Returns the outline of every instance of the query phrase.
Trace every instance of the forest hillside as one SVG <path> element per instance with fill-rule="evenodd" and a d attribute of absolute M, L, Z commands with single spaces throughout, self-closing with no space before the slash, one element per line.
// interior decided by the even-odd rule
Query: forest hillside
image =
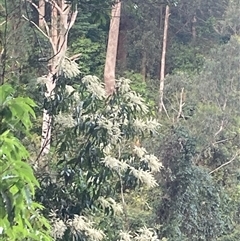
<path fill-rule="evenodd" d="M 0 0 L 0 240 L 7 241 L 208 241 L 240 241 L 240 0 L 38 0 Z"/>

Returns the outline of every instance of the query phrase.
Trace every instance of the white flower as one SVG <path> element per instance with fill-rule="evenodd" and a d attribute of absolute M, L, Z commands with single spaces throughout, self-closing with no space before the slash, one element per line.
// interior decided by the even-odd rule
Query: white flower
<path fill-rule="evenodd" d="M 109 168 L 114 169 L 115 169 L 115 170 L 119 168 L 119 161 L 115 158 L 109 155 L 105 156 L 105 157 L 102 162 Z"/>
<path fill-rule="evenodd" d="M 156 132 L 157 129 L 160 125 L 156 119 L 151 118 L 146 121 L 146 126 L 149 131 Z"/>
<path fill-rule="evenodd" d="M 121 171 L 125 171 L 129 166 L 126 162 L 122 160 L 123 161 L 120 161 L 113 157 L 109 155 L 105 156 L 102 162 L 109 168 L 114 170 Z"/>
<path fill-rule="evenodd" d="M 132 241 L 132 235 L 129 234 L 129 233 L 122 231 L 121 230 L 119 235 L 121 239 L 120 241 Z"/>
<path fill-rule="evenodd" d="M 102 230 L 90 228 L 86 228 L 86 231 L 85 229 L 87 236 L 88 236 L 92 239 L 90 240 L 97 241 L 101 241 L 105 236 L 105 235 Z"/>
<path fill-rule="evenodd" d="M 147 187 L 151 188 L 154 187 L 158 186 L 158 185 L 155 179 L 152 174 L 148 171 L 144 171 L 141 169 L 138 170 L 132 167 L 130 167 L 131 171 L 132 174 L 143 183 L 147 185 Z"/>
<path fill-rule="evenodd" d="M 103 151 L 105 155 L 110 155 L 112 148 L 112 147 L 109 143 L 108 145 L 104 147 Z"/>
<path fill-rule="evenodd" d="M 142 147 L 134 146 L 134 148 L 133 152 L 140 158 L 141 158 L 147 153 L 146 149 Z"/>
<path fill-rule="evenodd" d="M 101 204 L 103 208 L 112 207 L 112 208 L 114 212 L 114 214 L 118 215 L 123 213 L 122 205 L 118 203 L 116 203 L 116 201 L 111 198 L 104 199 L 106 198 L 103 197 L 99 197 L 99 199 L 98 199 Z"/>
<path fill-rule="evenodd" d="M 61 239 L 64 235 L 65 231 L 66 231 L 67 227 L 62 220 L 58 219 L 56 219 L 52 225 L 52 229 L 51 231 L 52 235 L 55 239 L 59 239 L 57 238 Z"/>
<path fill-rule="evenodd" d="M 109 131 L 112 129 L 113 125 L 113 123 L 111 122 L 112 121 L 104 117 L 102 117 L 97 120 L 97 124 L 101 127 L 107 129 Z"/>
<path fill-rule="evenodd" d="M 116 80 L 117 84 L 116 82 L 117 88 L 118 86 L 120 87 L 120 91 L 121 93 L 125 93 L 129 92 L 131 88 L 130 89 L 130 85 L 131 81 L 129 79 L 121 78 L 117 81 Z"/>
<path fill-rule="evenodd" d="M 85 232 L 85 233 L 90 239 L 91 240 L 95 241 L 99 241 L 103 239 L 105 236 L 105 234 L 100 230 L 93 228 L 93 225 L 94 223 L 90 221 L 90 220 L 83 216 L 81 216 L 75 215 L 73 220 L 69 220 L 68 223 L 68 224 L 70 227 L 74 227 L 73 232 L 77 233 L 80 232 Z"/>
<path fill-rule="evenodd" d="M 134 106 L 139 113 L 140 111 L 145 114 L 146 113 L 148 112 L 148 108 L 145 104 L 143 99 L 140 95 L 135 93 L 136 92 L 130 91 L 132 92 L 128 92 L 124 94 L 124 97 L 126 101 L 128 106 L 133 110 L 134 110 Z"/>
<path fill-rule="evenodd" d="M 162 167 L 162 164 L 157 157 L 151 154 L 149 155 L 145 155 L 142 159 L 141 161 L 146 161 L 148 164 L 150 169 L 153 173 L 155 172 L 159 172 L 161 167 Z"/>
<path fill-rule="evenodd" d="M 139 241 L 160 241 L 157 236 L 155 231 L 154 230 L 149 228 L 144 227 L 140 229 L 139 228 L 137 236 L 134 239 L 134 240 Z"/>
<path fill-rule="evenodd" d="M 55 122 L 61 126 L 66 128 L 70 128 L 75 126 L 76 124 L 75 120 L 71 117 L 73 116 L 69 114 L 64 114 L 60 112 L 59 114 L 55 116 Z"/>
<path fill-rule="evenodd" d="M 135 128 L 137 128 L 139 130 L 144 130 L 146 128 L 146 124 L 143 120 L 136 118 L 138 119 L 135 119 L 133 124 Z"/>
<path fill-rule="evenodd" d="M 115 144 L 121 139 L 121 131 L 119 127 L 120 124 L 115 122 L 113 123 L 111 119 L 108 119 L 104 117 L 101 117 L 101 118 L 97 120 L 98 125 L 103 128 L 107 129 L 107 133 L 108 133 L 110 140 L 109 138 L 110 143 Z"/>
<path fill-rule="evenodd" d="M 91 227 L 91 223 L 86 217 L 82 216 L 75 215 L 73 220 L 69 220 L 69 224 L 74 227 L 77 231 L 83 231 L 87 229 L 85 228 L 89 228 Z"/>
<path fill-rule="evenodd" d="M 85 83 L 87 88 L 89 92 L 93 94 L 93 96 L 101 100 L 105 99 L 106 97 L 106 95 L 103 83 L 95 76 L 87 75 L 89 76 L 85 76 L 82 80 L 83 83 Z"/>
<path fill-rule="evenodd" d="M 67 58 L 63 58 L 60 64 L 60 71 L 62 71 L 64 75 L 65 76 L 69 78 L 72 78 L 77 76 L 81 73 L 78 65 L 75 61 L 71 61 L 71 60 Z"/>

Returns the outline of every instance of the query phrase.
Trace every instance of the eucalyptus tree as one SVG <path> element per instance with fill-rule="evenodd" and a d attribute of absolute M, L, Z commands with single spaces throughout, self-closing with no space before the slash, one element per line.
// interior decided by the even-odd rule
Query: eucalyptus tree
<path fill-rule="evenodd" d="M 45 97 L 47 102 L 51 102 L 51 100 L 55 99 L 54 89 L 55 89 L 58 77 L 61 73 L 66 74 L 70 74 L 67 72 L 69 67 L 75 66 L 75 70 L 71 73 L 73 76 L 79 73 L 78 67 L 74 63 L 73 59 L 67 57 L 66 55 L 68 40 L 69 31 L 75 23 L 78 12 L 77 6 L 77 2 L 63 1 L 58 0 L 50 1 L 45 1 L 45 7 L 47 2 L 50 7 L 50 22 L 46 20 L 47 15 L 43 13 L 44 7 L 44 2 L 40 0 L 39 5 L 30 0 L 26 1 L 36 10 L 39 16 L 39 22 L 42 26 L 39 26 L 25 16 L 24 17 L 26 20 L 31 22 L 49 42 L 51 47 L 51 53 L 47 60 L 48 64 L 48 73 L 40 78 L 40 81 L 46 86 Z M 52 121 L 52 117 L 51 110 L 45 106 L 43 112 L 42 129 L 41 152 L 42 156 L 48 154 L 50 150 L 51 135 Z M 68 64 L 68 68 L 64 67 Z M 41 163 L 42 166 L 46 164 Z"/>
<path fill-rule="evenodd" d="M 52 171 L 39 177 L 44 188 L 38 192 L 38 197 L 48 209 L 48 213 L 52 210 L 54 217 L 54 233 L 56 237 L 61 234 L 63 240 L 73 236 L 81 240 L 98 237 L 100 239 L 120 236 L 125 241 L 129 231 L 135 232 L 131 228 L 131 222 L 128 222 L 128 208 L 125 199 L 126 192 L 141 185 L 151 188 L 157 185 L 154 176 L 161 169 L 161 162 L 156 157 L 141 146 L 141 139 L 149 135 L 157 135 L 159 124 L 155 119 L 149 117 L 148 110 L 141 97 L 129 88 L 130 81 L 126 79 L 116 80 L 116 90 L 112 96 L 106 96 L 105 87 L 96 76 L 85 76 L 75 88 L 69 86 L 65 87 L 64 81 L 55 91 L 62 98 L 54 115 L 53 137 L 56 151 L 52 156 L 59 164 L 52 167 Z M 111 227 L 106 228 L 105 224 L 114 215 L 124 221 L 119 224 L 111 223 Z M 154 228 L 150 237 L 156 238 Z M 93 220 L 96 224 L 91 226 L 89 220 Z M 137 236 L 132 232 L 133 237 Z"/>

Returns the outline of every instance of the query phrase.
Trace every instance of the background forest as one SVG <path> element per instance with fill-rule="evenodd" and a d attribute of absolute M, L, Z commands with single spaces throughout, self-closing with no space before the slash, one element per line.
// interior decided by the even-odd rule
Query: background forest
<path fill-rule="evenodd" d="M 234 0 L 81 0 L 0 0 L 0 239 L 4 241 L 60 240 L 65 241 L 108 241 L 240 241 L 240 0 Z"/>

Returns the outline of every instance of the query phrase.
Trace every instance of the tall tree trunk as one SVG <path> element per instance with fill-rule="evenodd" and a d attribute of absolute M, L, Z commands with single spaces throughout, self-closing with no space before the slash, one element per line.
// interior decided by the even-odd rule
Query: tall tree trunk
<path fill-rule="evenodd" d="M 169 21 L 170 9 L 168 5 L 166 7 L 165 14 L 164 29 L 163 38 L 162 53 L 161 60 L 160 77 L 159 97 L 159 112 L 162 112 L 162 110 L 164 106 L 163 99 L 164 92 L 164 88 L 165 70 L 166 53 L 167 45 L 167 39 L 168 29 Z"/>
<path fill-rule="evenodd" d="M 118 43 L 119 29 L 120 24 L 121 6 L 121 1 L 117 0 L 113 7 L 112 8 L 111 19 L 109 33 L 107 49 L 105 65 L 104 73 L 104 77 L 106 93 L 107 95 L 111 95 L 114 91 L 115 87 L 115 70 L 116 66 L 117 50 Z"/>
<path fill-rule="evenodd" d="M 41 29 L 43 29 L 45 25 L 44 26 L 45 11 L 45 0 L 39 0 L 39 6 L 38 4 L 39 14 L 39 20 L 38 24 Z"/>

